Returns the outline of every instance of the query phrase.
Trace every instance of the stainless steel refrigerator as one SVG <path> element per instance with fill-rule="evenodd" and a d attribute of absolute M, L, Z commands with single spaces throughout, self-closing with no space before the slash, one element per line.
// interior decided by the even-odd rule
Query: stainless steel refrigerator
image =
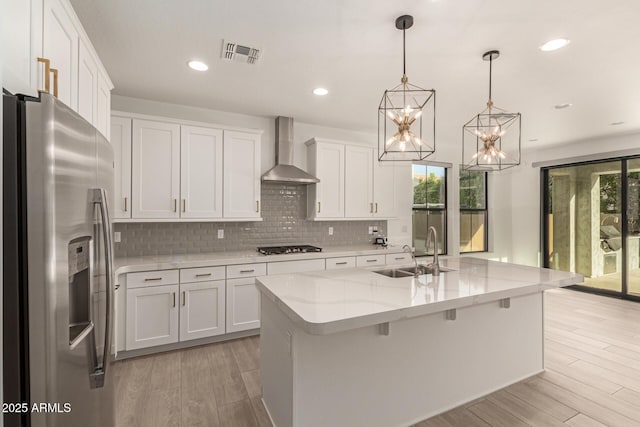
<path fill-rule="evenodd" d="M 12 411 L 4 414 L 5 426 L 88 427 L 114 427 L 114 401 L 111 341 L 113 326 L 113 256 L 109 210 L 113 185 L 113 151 L 108 141 L 89 123 L 54 97 L 43 93 L 39 99 L 3 94 L 3 333 L 4 401 Z"/>

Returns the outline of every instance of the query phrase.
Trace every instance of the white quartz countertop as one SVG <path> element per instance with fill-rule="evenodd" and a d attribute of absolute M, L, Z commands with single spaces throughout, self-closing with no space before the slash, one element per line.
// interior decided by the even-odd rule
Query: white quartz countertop
<path fill-rule="evenodd" d="M 358 246 L 346 246 L 326 247 L 320 252 L 273 255 L 263 255 L 255 251 L 217 252 L 188 255 L 169 255 L 126 257 L 119 257 L 115 259 L 115 276 L 125 273 L 182 268 L 204 267 L 267 262 L 275 262 L 348 256 L 402 253 L 401 246 L 376 247 L 372 245 L 360 245 Z"/>
<path fill-rule="evenodd" d="M 441 259 L 440 265 L 455 271 L 442 272 L 440 276 L 425 275 L 417 277 L 390 278 L 372 271 L 386 267 L 362 269 L 358 268 L 257 277 L 256 283 L 264 298 L 269 298 L 294 322 L 310 334 L 327 334 L 419 316 L 540 292 L 549 289 L 580 283 L 584 277 L 578 274 L 466 257 Z"/>

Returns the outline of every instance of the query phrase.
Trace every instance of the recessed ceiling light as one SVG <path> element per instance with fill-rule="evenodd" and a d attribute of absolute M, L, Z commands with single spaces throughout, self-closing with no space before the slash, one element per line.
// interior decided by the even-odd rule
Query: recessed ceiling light
<path fill-rule="evenodd" d="M 540 50 L 546 52 L 554 51 L 562 48 L 566 46 L 570 43 L 570 39 L 561 38 L 557 38 L 559 39 L 554 39 L 549 41 L 545 43 L 539 47 Z"/>
<path fill-rule="evenodd" d="M 208 65 L 200 61 L 194 60 L 192 60 L 188 62 L 188 66 L 192 69 L 198 71 L 204 71 L 208 70 Z"/>
<path fill-rule="evenodd" d="M 565 109 L 572 106 L 574 104 L 568 103 L 561 103 L 563 104 L 558 104 L 553 107 L 556 109 Z"/>
<path fill-rule="evenodd" d="M 320 88 L 316 88 L 313 90 L 313 94 L 320 96 L 323 96 L 328 94 L 328 90 L 324 88 L 322 88 L 318 87 Z"/>
<path fill-rule="evenodd" d="M 616 126 L 621 125 L 625 123 L 624 121 L 616 121 L 618 122 L 613 122 L 609 124 L 612 126 Z"/>

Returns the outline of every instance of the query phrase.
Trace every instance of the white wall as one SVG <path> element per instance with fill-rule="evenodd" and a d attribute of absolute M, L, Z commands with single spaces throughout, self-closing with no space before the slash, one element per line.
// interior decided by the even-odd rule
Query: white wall
<path fill-rule="evenodd" d="M 513 173 L 511 177 L 512 206 L 511 211 L 512 220 L 510 233 L 513 258 L 513 262 L 536 266 L 541 266 L 540 240 L 541 232 L 540 224 L 541 194 L 540 167 L 533 168 L 531 163 L 540 162 L 552 162 L 557 165 L 575 162 L 585 156 L 595 156 L 602 159 L 611 158 L 623 154 L 627 155 L 640 154 L 640 133 L 630 134 L 589 139 L 547 148 L 542 148 L 523 152 L 524 162 Z"/>
<path fill-rule="evenodd" d="M 263 130 L 261 167 L 263 174 L 275 164 L 275 116 L 268 117 L 239 114 L 113 95 L 112 100 L 112 109 L 118 111 L 152 115 L 217 124 L 223 126 L 236 126 Z M 490 174 L 489 183 L 489 242 L 490 252 L 473 256 L 510 261 L 511 257 L 511 172 L 505 171 L 497 174 Z M 373 147 L 377 147 L 377 131 L 375 127 L 369 132 L 359 132 L 304 123 L 296 121 L 294 116 L 294 165 L 306 170 L 306 149 L 304 142 L 314 137 L 370 144 Z M 388 221 L 388 236 L 391 244 L 411 244 L 411 216 L 412 194 L 411 169 L 409 164 L 397 163 L 395 167 L 395 184 L 399 215 L 398 219 Z M 436 141 L 436 153 L 427 160 L 454 164 L 448 176 L 448 206 L 458 207 L 459 189 L 458 182 L 459 170 L 458 166 L 461 161 L 461 141 Z M 459 215 L 455 209 L 450 208 L 448 214 L 448 229 L 449 255 L 456 255 L 459 251 Z"/>

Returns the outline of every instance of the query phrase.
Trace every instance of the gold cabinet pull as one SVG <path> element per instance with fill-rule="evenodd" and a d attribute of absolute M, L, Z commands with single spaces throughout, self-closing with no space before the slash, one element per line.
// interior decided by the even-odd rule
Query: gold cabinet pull
<path fill-rule="evenodd" d="M 374 213 L 378 213 L 378 204 L 376 201 L 375 205 L 375 209 Z"/>
<path fill-rule="evenodd" d="M 184 290 L 182 293 L 182 306 L 185 306 L 186 302 L 186 293 Z"/>
<path fill-rule="evenodd" d="M 370 213 L 373 213 L 374 208 L 374 204 L 372 201 L 370 204 Z"/>
<path fill-rule="evenodd" d="M 53 75 L 53 93 L 54 97 L 58 98 L 58 70 L 54 68 L 50 68 L 50 71 Z"/>
<path fill-rule="evenodd" d="M 320 213 L 321 211 L 321 202 L 318 202 L 318 208 L 317 212 Z"/>
<path fill-rule="evenodd" d="M 145 278 L 144 281 L 158 281 L 162 280 L 162 277 L 156 277 L 152 278 Z"/>
<path fill-rule="evenodd" d="M 176 305 L 176 293 L 174 292 L 172 293 L 173 301 L 173 306 L 175 309 Z"/>
<path fill-rule="evenodd" d="M 212 273 L 204 273 L 200 274 L 195 274 L 196 279 L 198 277 L 208 277 L 212 275 Z"/>
<path fill-rule="evenodd" d="M 45 67 L 44 74 L 44 89 L 39 92 L 50 93 L 50 60 L 45 58 L 39 57 L 38 56 L 37 61 L 44 64 L 44 69 Z"/>
<path fill-rule="evenodd" d="M 182 211 L 185 212 L 186 212 L 186 199 L 183 199 L 183 207 Z"/>
<path fill-rule="evenodd" d="M 124 212 L 127 212 L 128 210 L 128 198 L 126 197 L 124 197 Z"/>
<path fill-rule="evenodd" d="M 174 198 L 173 200 L 174 204 L 173 211 L 176 212 L 177 212 L 177 199 Z"/>
<path fill-rule="evenodd" d="M 259 214 L 260 210 L 260 202 L 258 199 L 256 202 L 256 212 L 258 212 Z"/>

